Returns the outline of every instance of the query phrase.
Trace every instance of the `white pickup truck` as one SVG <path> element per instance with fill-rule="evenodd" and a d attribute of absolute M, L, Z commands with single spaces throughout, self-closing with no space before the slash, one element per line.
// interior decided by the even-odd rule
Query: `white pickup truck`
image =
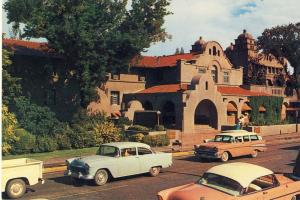
<path fill-rule="evenodd" d="M 26 158 L 19 158 L 21 159 L 3 160 L 2 163 L 2 192 L 6 192 L 6 193 L 8 197 L 13 199 L 22 197 L 26 191 L 26 185 L 34 185 L 40 182 L 43 184 L 44 183 L 44 179 L 42 177 L 43 163 L 42 161 Z"/>

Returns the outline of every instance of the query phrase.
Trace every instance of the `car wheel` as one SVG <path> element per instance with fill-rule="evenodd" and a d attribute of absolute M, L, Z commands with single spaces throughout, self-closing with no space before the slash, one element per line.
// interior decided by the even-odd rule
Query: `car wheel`
<path fill-rule="evenodd" d="M 11 181 L 10 181 L 6 187 L 6 194 L 7 194 L 9 198 L 14 199 L 22 197 L 26 191 L 26 187 L 25 182 L 21 179 L 15 179 Z"/>
<path fill-rule="evenodd" d="M 162 168 L 159 167 L 152 167 L 149 172 L 150 176 L 154 177 L 158 175 L 160 173 L 160 169 Z"/>
<path fill-rule="evenodd" d="M 258 151 L 256 150 L 255 149 L 251 155 L 252 158 L 256 158 L 258 155 Z"/>
<path fill-rule="evenodd" d="M 227 162 L 229 160 L 229 156 L 228 152 L 223 152 L 222 156 L 221 157 L 221 161 L 223 162 Z"/>
<path fill-rule="evenodd" d="M 106 184 L 108 180 L 108 178 L 109 176 L 107 171 L 103 169 L 100 169 L 100 171 L 99 169 L 95 175 L 94 180 L 96 185 L 100 186 Z"/>

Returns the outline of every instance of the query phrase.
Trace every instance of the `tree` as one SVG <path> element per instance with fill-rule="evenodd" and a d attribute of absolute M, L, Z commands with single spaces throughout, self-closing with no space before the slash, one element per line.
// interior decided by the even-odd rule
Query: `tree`
<path fill-rule="evenodd" d="M 4 5 L 4 9 L 6 10 L 9 23 L 13 22 L 17 24 L 24 23 L 25 27 L 23 37 L 36 38 L 42 37 L 47 39 L 49 47 L 64 57 L 67 66 L 77 72 L 77 76 L 80 83 L 81 104 L 84 108 L 91 101 L 98 97 L 96 94 L 95 87 L 99 86 L 104 80 L 106 72 L 119 72 L 123 70 L 127 70 L 129 62 L 136 56 L 147 48 L 154 42 L 163 41 L 169 37 L 162 26 L 164 23 L 164 17 L 170 14 L 166 8 L 169 4 L 169 0 L 132 0 L 131 9 L 126 9 L 128 0 L 83 0 L 73 1 L 63 0 L 59 1 L 53 0 L 22 0 L 22 4 L 17 0 L 9 0 Z"/>
<path fill-rule="evenodd" d="M 18 142 L 18 138 L 15 133 L 15 130 L 17 126 L 17 120 L 14 114 L 9 112 L 8 109 L 8 107 L 4 105 L 2 105 L 2 153 L 5 154 L 9 153 L 12 147 L 12 143 L 13 145 L 17 140 Z"/>
<path fill-rule="evenodd" d="M 284 25 L 273 27 L 269 29 L 265 29 L 261 36 L 258 37 L 258 47 L 263 50 L 264 53 L 270 53 L 279 58 L 285 57 L 289 61 L 291 65 L 294 69 L 294 75 L 295 79 L 299 82 L 298 78 L 300 73 L 300 23 L 295 23 L 297 24 L 292 24 Z"/>
<path fill-rule="evenodd" d="M 176 48 L 175 55 L 180 54 L 179 48 Z"/>
<path fill-rule="evenodd" d="M 184 54 L 184 51 L 183 47 L 181 47 L 180 52 L 180 54 Z"/>
<path fill-rule="evenodd" d="M 22 92 L 22 88 L 20 82 L 20 78 L 12 77 L 8 71 L 8 67 L 11 65 L 10 54 L 8 51 L 3 49 L 2 52 L 2 68 L 3 66 L 2 73 L 2 85 L 3 83 L 2 90 L 2 99 L 4 104 L 6 105 L 10 105 L 15 102 L 14 101 L 16 97 L 20 96 Z"/>

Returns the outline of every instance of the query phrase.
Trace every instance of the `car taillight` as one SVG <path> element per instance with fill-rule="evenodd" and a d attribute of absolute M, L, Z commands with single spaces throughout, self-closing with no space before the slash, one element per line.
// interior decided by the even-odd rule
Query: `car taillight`
<path fill-rule="evenodd" d="M 159 200 L 163 200 L 162 196 L 158 195 L 157 194 L 157 199 Z"/>

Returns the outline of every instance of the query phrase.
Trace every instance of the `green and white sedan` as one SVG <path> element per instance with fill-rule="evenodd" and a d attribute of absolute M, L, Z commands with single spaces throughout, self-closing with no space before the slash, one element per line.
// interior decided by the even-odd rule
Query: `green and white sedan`
<path fill-rule="evenodd" d="M 94 180 L 96 185 L 103 185 L 111 178 L 115 178 L 139 174 L 148 173 L 152 176 L 157 176 L 162 168 L 170 167 L 172 164 L 172 153 L 155 152 L 151 149 L 149 145 L 141 143 L 133 142 L 116 142 L 114 143 L 108 143 L 100 145 L 96 155 L 89 156 L 85 157 L 79 157 L 73 158 L 66 160 L 67 166 L 67 170 L 65 171 L 65 175 L 68 175 L 77 180 L 83 179 L 88 180 Z"/>

